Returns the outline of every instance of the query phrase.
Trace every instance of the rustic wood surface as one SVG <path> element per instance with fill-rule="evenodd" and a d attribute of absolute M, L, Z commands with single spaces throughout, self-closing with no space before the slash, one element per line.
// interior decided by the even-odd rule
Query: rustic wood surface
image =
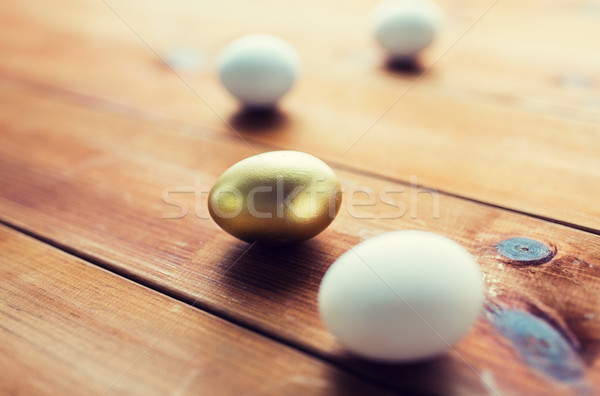
<path fill-rule="evenodd" d="M 514 353 L 491 328 L 489 318 L 482 317 L 473 334 L 456 347 L 459 354 L 437 362 L 434 370 L 427 368 L 401 368 L 382 370 L 379 366 L 361 365 L 349 358 L 321 324 L 315 307 L 318 282 L 329 264 L 352 244 L 387 230 L 413 228 L 437 231 L 463 243 L 477 256 L 487 277 L 490 301 L 501 300 L 504 307 L 540 311 L 556 322 L 560 331 L 573 336 L 594 369 L 599 330 L 598 255 L 600 236 L 441 194 L 438 219 L 434 217 L 433 198 L 421 192 L 417 197 L 416 214 L 396 219 L 381 218 L 397 214 L 380 204 L 365 212 L 363 208 L 344 207 L 331 227 L 316 239 L 298 247 L 276 250 L 255 246 L 236 262 L 249 246 L 223 233 L 206 215 L 206 193 L 198 200 L 189 190 L 211 185 L 222 170 L 247 155 L 247 147 L 237 139 L 223 139 L 220 134 L 182 132 L 115 116 L 61 102 L 62 92 L 39 91 L 36 87 L 15 86 L 6 81 L 0 97 L 3 113 L 2 179 L 4 184 L 0 207 L 7 222 L 146 285 L 189 302 L 198 300 L 197 306 L 240 323 L 392 387 L 417 390 L 467 389 L 482 391 L 487 383 L 478 376 L 486 372 L 501 390 L 539 391 L 555 385 L 554 380 L 543 380 L 516 355 L 510 361 L 512 371 L 533 371 L 530 375 L 505 377 L 507 353 Z M 553 262 L 533 269 L 504 265 L 493 247 L 506 238 L 522 235 L 535 238 L 556 246 L 558 253 Z M 378 192 L 394 183 L 338 169 L 347 192 L 354 186 L 365 186 Z M 180 209 L 161 200 L 164 191 L 176 191 L 168 199 L 182 201 L 190 208 L 187 217 L 167 220 Z M 580 380 L 591 385 L 599 381 L 595 369 Z M 406 192 L 398 203 L 410 207 L 411 193 Z M 27 119 L 11 116 L 19 111 L 37 115 Z M 433 374 L 439 382 L 426 381 Z M 375 219 L 361 218 L 371 213 Z"/>
<path fill-rule="evenodd" d="M 4 27 L 0 42 L 11 54 L 0 60 L 3 72 L 30 78 L 130 105 L 138 113 L 160 114 L 234 135 L 224 120 L 246 136 L 282 148 L 298 149 L 406 181 L 416 174 L 420 183 L 459 195 L 600 231 L 600 210 L 593 197 L 600 196 L 600 138 L 596 130 L 600 116 L 600 59 L 597 55 L 597 41 L 590 38 L 600 36 L 600 12 L 594 1 L 555 1 L 550 8 L 544 0 L 525 5 L 516 0 L 490 1 L 441 1 L 447 15 L 444 33 L 423 59 L 421 67 L 409 74 L 387 68 L 368 36 L 368 11 L 375 2 L 362 2 L 349 7 L 340 1 L 290 2 L 177 2 L 155 1 L 142 7 L 135 1 L 108 2 L 126 25 L 101 1 L 58 0 L 42 4 L 32 1 L 3 3 L 0 22 Z M 268 127 L 255 128 L 240 120 L 237 107 L 215 78 L 215 56 L 226 43 L 243 33 L 258 31 L 272 32 L 290 41 L 303 56 L 302 81 L 283 103 L 283 114 Z M 422 71 L 442 57 L 439 63 L 345 155 L 341 157 L 416 80 Z M 158 58 L 170 61 L 187 85 Z M 487 9 L 491 9 L 480 22 L 473 25 Z"/>
<path fill-rule="evenodd" d="M 0 314 L 1 318 L 0 389 L 1 394 L 79 394 L 101 394 L 108 391 L 112 394 L 230 394 L 330 394 L 352 392 L 379 392 L 383 390 L 360 381 L 318 360 L 247 330 L 117 276 L 8 228 L 0 226 L 0 273 L 1 283 Z"/>
<path fill-rule="evenodd" d="M 146 394 L 211 393 L 375 393 L 383 390 L 435 394 L 593 394 L 600 386 L 600 223 L 600 127 L 599 58 L 590 39 L 599 30 L 600 10 L 591 2 L 554 2 L 552 8 L 535 1 L 527 7 L 514 1 L 499 2 L 347 155 L 341 156 L 396 99 L 419 78 L 420 73 L 385 69 L 367 35 L 364 14 L 373 5 L 366 2 L 350 9 L 341 2 L 286 4 L 280 2 L 234 3 L 151 2 L 140 9 L 135 2 L 108 3 L 216 111 L 216 115 L 101 1 L 59 1 L 44 3 L 7 1 L 0 5 L 0 105 L 0 221 L 13 230 L 1 228 L 0 269 L 3 327 L 0 387 L 10 393 L 84 391 L 103 393 L 137 358 L 141 359 L 110 392 Z M 473 330 L 448 355 L 427 364 L 386 366 L 363 362 L 348 356 L 319 320 L 316 303 L 319 282 L 328 266 L 351 245 L 383 232 L 408 228 L 435 231 L 460 242 L 476 256 L 486 278 L 487 306 Z M 227 167 L 248 155 L 278 148 L 300 149 L 321 156 L 336 170 L 345 189 L 345 202 L 360 187 L 378 193 L 394 190 L 395 207 L 379 202 L 372 206 L 343 206 L 336 221 L 319 237 L 298 246 L 276 249 L 245 244 L 224 233 L 207 217 L 206 191 Z M 214 78 L 214 56 L 231 37 L 260 28 L 288 39 L 302 52 L 304 69 L 300 83 L 284 101 L 281 112 L 262 120 L 240 114 Z M 423 57 L 424 68 L 436 61 L 493 3 L 443 1 L 448 20 L 444 35 Z M 547 243 L 557 254 L 548 262 L 524 267 L 499 255 L 496 244 L 519 235 Z M 142 357 L 142 353 L 174 321 L 173 329 Z M 66 345 L 53 343 L 61 336 L 69 339 Z M 430 194 L 422 184 L 443 192 Z"/>

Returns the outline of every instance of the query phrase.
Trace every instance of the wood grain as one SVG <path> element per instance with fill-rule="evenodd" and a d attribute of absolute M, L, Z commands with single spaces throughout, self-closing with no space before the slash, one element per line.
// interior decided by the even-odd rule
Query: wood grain
<path fill-rule="evenodd" d="M 369 385 L 304 354 L 119 277 L 0 225 L 0 393 L 9 395 L 76 394 L 176 395 L 209 394 L 229 395 L 248 394 L 308 394 L 385 393 L 382 389 Z"/>
<path fill-rule="evenodd" d="M 340 163 L 407 181 L 415 174 L 420 183 L 459 195 L 600 231 L 600 210 L 595 203 L 600 193 L 600 134 L 600 92 L 598 84 L 600 65 L 593 37 L 600 35 L 599 14 L 592 1 L 531 2 L 501 1 L 342 159 L 342 155 L 417 80 L 420 70 L 410 75 L 381 67 L 382 59 L 369 40 L 366 14 L 373 4 L 365 2 L 348 7 L 345 2 L 210 2 L 152 2 L 140 9 L 138 2 L 109 2 L 118 15 L 162 57 L 168 60 L 185 54 L 199 57 L 199 67 L 186 71 L 184 62 L 172 62 L 201 100 L 102 2 L 79 2 L 59 0 L 51 2 L 4 2 L 0 12 L 0 45 L 11 55 L 0 59 L 0 71 L 6 76 L 30 79 L 131 105 L 128 116 L 153 117 L 158 114 L 235 135 L 223 121 L 232 125 L 249 140 L 256 140 L 276 147 L 300 149 Z M 231 38 L 256 29 L 277 34 L 290 41 L 302 53 L 304 68 L 301 82 L 283 103 L 284 112 L 266 123 L 245 119 L 215 79 L 215 56 Z M 448 16 L 444 33 L 423 59 L 423 67 L 433 64 L 493 3 L 449 0 L 441 3 Z"/>
<path fill-rule="evenodd" d="M 198 198 L 186 192 L 196 184 L 209 187 L 226 167 L 249 155 L 248 148 L 239 139 L 201 129 L 166 128 L 104 113 L 81 97 L 82 108 L 64 102 L 64 94 L 6 82 L 0 90 L 0 125 L 4 144 L 0 147 L 0 217 L 5 221 L 61 245 L 104 266 L 185 301 L 198 301 L 198 306 L 348 368 L 379 383 L 403 390 L 439 394 L 485 393 L 492 388 L 502 392 L 536 393 L 589 391 L 599 384 L 600 363 L 597 357 L 600 330 L 598 289 L 600 236 L 491 207 L 440 194 L 438 206 L 430 194 L 415 189 L 384 178 L 374 178 L 336 167 L 346 191 L 344 201 L 358 186 L 378 192 L 391 188 L 397 190 L 395 205 L 407 208 L 401 217 L 397 208 L 379 203 L 370 207 L 343 207 L 336 221 L 318 238 L 289 249 L 269 249 L 257 246 L 244 253 L 249 246 L 223 233 L 206 215 L 206 193 Z M 322 325 L 316 309 L 317 288 L 326 268 L 351 245 L 382 232 L 406 228 L 424 229 L 444 234 L 466 246 L 478 259 L 487 280 L 488 308 L 470 334 L 451 352 L 438 361 L 418 366 L 380 366 L 351 359 Z M 498 256 L 494 245 L 511 236 L 527 236 L 554 246 L 558 252 L 552 261 L 536 267 L 517 266 Z M 547 340 L 538 340 L 539 348 L 525 347 L 531 333 L 513 333 L 510 312 L 517 310 L 532 317 L 517 325 L 527 330 L 541 321 L 553 331 Z M 551 353 L 558 339 L 574 368 L 572 377 L 558 379 L 550 368 L 558 358 Z M 188 215 L 179 219 L 165 219 L 181 210 L 162 201 L 165 191 L 172 191 L 167 200 L 181 200 L 188 208 Z"/>

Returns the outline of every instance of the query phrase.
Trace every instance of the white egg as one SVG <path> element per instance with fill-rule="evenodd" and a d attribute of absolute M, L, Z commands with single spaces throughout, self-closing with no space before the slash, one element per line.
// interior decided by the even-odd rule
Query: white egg
<path fill-rule="evenodd" d="M 219 72 L 221 81 L 228 91 L 246 107 L 273 107 L 281 97 L 289 91 L 298 76 L 300 65 L 298 54 L 292 46 L 280 38 L 265 34 L 252 34 L 236 39 L 225 47 L 219 57 Z"/>
<path fill-rule="evenodd" d="M 442 14 L 441 8 L 429 0 L 387 0 L 376 6 L 372 13 L 373 23 L 376 39 L 392 58 L 412 58 L 428 46 L 432 42 L 440 27 Z"/>
<path fill-rule="evenodd" d="M 345 253 L 328 269 L 321 283 L 319 294 L 319 310 L 325 325 L 350 352 L 361 357 L 382 362 L 402 362 L 423 360 L 443 353 L 466 333 L 479 315 L 483 301 L 483 283 L 479 267 L 470 254 L 461 246 L 448 238 L 432 233 L 420 231 L 399 231 L 383 234 L 360 243 Z"/>

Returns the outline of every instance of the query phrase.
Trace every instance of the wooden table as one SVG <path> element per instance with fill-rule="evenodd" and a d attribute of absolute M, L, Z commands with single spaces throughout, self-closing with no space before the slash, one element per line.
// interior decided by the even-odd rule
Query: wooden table
<path fill-rule="evenodd" d="M 595 394 L 600 386 L 600 9 L 594 0 L 518 1 L 442 0 L 446 21 L 440 37 L 413 67 L 387 67 L 370 36 L 367 14 L 376 2 L 321 1 L 229 1 L 3 0 L 0 9 L 0 395 L 129 394 L 149 395 L 378 394 L 405 392 L 431 394 Z M 378 365 L 350 357 L 321 323 L 316 304 L 319 283 L 328 266 L 350 246 L 383 232 L 401 229 L 430 230 L 459 241 L 476 257 L 486 280 L 486 308 L 469 334 L 451 351 L 434 361 L 413 365 Z M 255 153 L 284 148 L 308 152 L 325 160 L 339 174 L 347 197 L 362 188 L 376 193 L 396 189 L 395 205 L 405 209 L 401 216 L 390 215 L 391 205 L 345 206 L 329 228 L 311 241 L 287 248 L 251 247 L 221 231 L 207 215 L 204 190 L 230 165 Z M 303 62 L 302 78 L 282 103 L 280 113 L 255 118 L 241 112 L 216 79 L 215 58 L 225 44 L 239 35 L 258 31 L 280 35 L 298 49 Z M 537 240 L 553 252 L 550 260 L 515 262 L 500 254 L 497 245 L 515 236 Z"/>

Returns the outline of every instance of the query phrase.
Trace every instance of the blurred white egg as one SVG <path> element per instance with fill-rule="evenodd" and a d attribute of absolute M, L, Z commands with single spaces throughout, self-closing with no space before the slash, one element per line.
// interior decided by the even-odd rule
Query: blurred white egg
<path fill-rule="evenodd" d="M 448 238 L 432 233 L 420 231 L 398 231 L 383 234 L 360 243 L 341 256 L 327 271 L 322 281 L 319 292 L 319 310 L 325 325 L 350 352 L 360 357 L 383 362 L 402 362 L 423 360 L 443 353 L 466 333 L 477 318 L 482 306 L 484 294 L 483 283 L 479 267 L 471 255 L 461 246 Z"/>
<path fill-rule="evenodd" d="M 438 5 L 428 0 L 387 0 L 375 7 L 372 14 L 374 30 L 377 41 L 392 58 L 410 58 L 414 57 L 431 43 L 439 30 L 443 13 Z"/>
<path fill-rule="evenodd" d="M 228 91 L 241 102 L 244 106 L 253 108 L 272 107 L 290 89 L 297 78 L 300 67 L 300 62 L 298 54 L 292 46 L 282 39 L 271 35 L 263 34 L 251 34 L 236 39 L 224 48 L 219 57 L 219 72 L 221 81 Z"/>

